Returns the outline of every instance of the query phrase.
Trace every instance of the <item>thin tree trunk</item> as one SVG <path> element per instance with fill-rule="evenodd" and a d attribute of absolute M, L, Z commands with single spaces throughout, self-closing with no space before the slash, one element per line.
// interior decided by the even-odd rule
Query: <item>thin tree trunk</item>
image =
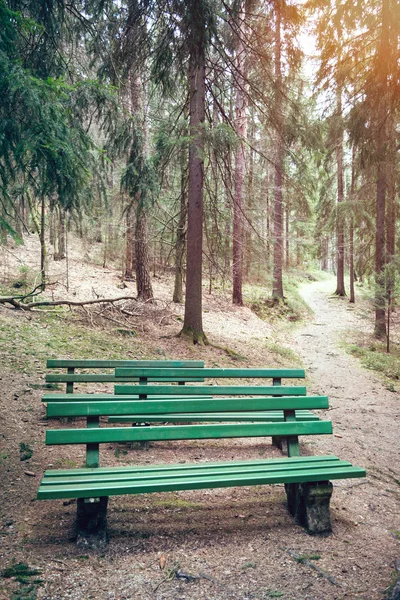
<path fill-rule="evenodd" d="M 354 304 L 355 300 L 355 295 L 354 282 L 355 278 L 354 269 L 354 211 L 352 206 L 350 217 L 349 240 L 349 263 L 350 285 L 350 298 L 349 302 Z M 350 190 L 351 203 L 354 204 L 355 196 L 355 146 L 353 146 L 352 153 L 351 181 L 351 192 Z"/>
<path fill-rule="evenodd" d="M 64 210 L 60 207 L 58 212 L 59 216 L 58 227 L 58 260 L 61 260 L 65 258 L 66 251 L 65 240 L 65 224 L 66 214 Z"/>
<path fill-rule="evenodd" d="M 175 258 L 175 277 L 173 297 L 173 302 L 178 303 L 183 303 L 183 287 L 184 265 L 186 234 L 187 206 L 187 184 L 186 161 L 186 152 L 182 149 L 181 162 L 181 183 L 180 206 L 179 223 L 178 221 Z"/>
<path fill-rule="evenodd" d="M 274 241 L 273 264 L 273 284 L 272 297 L 276 299 L 280 299 L 284 298 L 283 291 L 282 271 L 283 263 L 283 166 L 284 161 L 283 122 L 282 70 L 281 59 L 281 38 L 282 0 L 275 0 L 275 37 L 274 60 L 275 82 L 275 114 L 276 122 L 275 145 L 275 169 L 274 192 Z"/>
<path fill-rule="evenodd" d="M 41 274 L 41 287 L 44 292 L 46 285 L 46 262 L 47 252 L 45 238 L 45 200 L 43 195 L 41 201 L 41 213 L 40 236 L 40 240 L 41 254 L 40 258 L 41 262 L 40 268 Z"/>
<path fill-rule="evenodd" d="M 321 265 L 322 270 L 327 271 L 329 270 L 329 238 L 325 236 L 322 242 L 322 267 Z"/>
<path fill-rule="evenodd" d="M 344 200 L 344 188 L 343 165 L 343 136 L 342 113 L 342 90 L 341 83 L 337 80 L 336 101 L 336 107 L 338 123 L 338 134 L 336 144 L 337 181 L 337 214 L 336 223 L 337 245 L 337 269 L 336 273 L 337 279 L 337 285 L 335 294 L 339 296 L 345 296 L 344 269 L 345 258 L 344 255 L 344 221 L 341 209 L 341 205 Z"/>
<path fill-rule="evenodd" d="M 375 300 L 375 317 L 374 336 L 379 339 L 386 337 L 386 322 L 384 269 L 386 261 L 385 250 L 385 222 L 387 177 L 387 142 L 386 105 L 388 93 L 387 87 L 388 83 L 387 62 L 389 54 L 389 0 L 382 0 L 382 22 L 380 43 L 376 59 L 378 103 L 376 112 L 377 118 L 376 124 L 377 140 L 377 177 L 376 200 L 376 224 L 375 247 L 375 283 L 376 287 Z"/>
<path fill-rule="evenodd" d="M 289 269 L 290 265 L 290 235 L 289 226 L 290 210 L 290 206 L 288 200 L 286 205 L 285 212 L 285 239 L 286 251 L 285 255 L 286 269 Z"/>
<path fill-rule="evenodd" d="M 205 51 L 203 45 L 192 52 L 189 61 L 189 134 L 190 138 L 189 151 L 188 213 L 187 252 L 187 268 L 185 306 L 184 324 L 181 334 L 190 336 L 194 343 L 206 343 L 207 340 L 203 330 L 202 315 L 202 249 L 203 227 L 203 196 L 204 174 L 204 140 L 203 125 L 205 118 Z M 199 27 L 203 24 L 199 23 Z"/>
<path fill-rule="evenodd" d="M 148 249 L 148 227 L 147 216 L 141 204 L 139 203 L 136 216 L 135 241 L 136 273 L 137 296 L 139 300 L 146 301 L 153 298 L 153 292 L 151 282 L 149 266 L 150 263 Z"/>
<path fill-rule="evenodd" d="M 239 305 L 243 305 L 242 289 L 243 277 L 243 220 L 245 187 L 244 185 L 246 161 L 245 146 L 247 132 L 246 69 L 246 54 L 243 39 L 246 33 L 246 21 L 245 0 L 242 0 L 239 10 L 237 21 L 236 62 L 236 107 L 235 126 L 236 134 L 239 140 L 235 155 L 234 197 L 233 206 L 234 210 L 233 231 L 233 288 L 232 299 L 234 304 Z"/>

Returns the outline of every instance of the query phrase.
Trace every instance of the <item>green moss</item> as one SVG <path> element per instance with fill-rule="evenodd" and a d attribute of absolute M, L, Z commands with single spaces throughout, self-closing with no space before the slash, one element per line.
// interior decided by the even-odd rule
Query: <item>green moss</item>
<path fill-rule="evenodd" d="M 19 445 L 20 457 L 20 461 L 24 461 L 28 460 L 32 457 L 33 453 L 33 449 L 27 444 L 23 442 L 22 441 Z"/>

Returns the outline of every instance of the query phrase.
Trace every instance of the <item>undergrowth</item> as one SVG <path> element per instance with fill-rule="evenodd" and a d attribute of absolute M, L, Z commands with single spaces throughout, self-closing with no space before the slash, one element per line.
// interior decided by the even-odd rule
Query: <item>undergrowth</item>
<path fill-rule="evenodd" d="M 300 295 L 297 287 L 302 283 L 318 280 L 317 274 L 297 270 L 293 270 L 285 274 L 283 283 L 284 297 L 283 301 L 271 298 L 272 281 L 268 281 L 263 285 L 246 285 L 244 288 L 244 295 L 246 303 L 263 320 L 273 323 L 286 323 L 300 322 L 307 318 L 312 312 L 310 308 Z"/>
<path fill-rule="evenodd" d="M 391 353 L 387 353 L 385 344 L 372 339 L 371 336 L 358 336 L 357 343 L 350 344 L 345 342 L 344 348 L 351 354 L 359 359 L 364 367 L 377 372 L 381 374 L 389 380 L 393 382 L 399 381 L 400 377 L 400 347 L 393 344 Z M 396 390 L 393 385 L 389 383 L 388 389 L 394 392 Z"/>
<path fill-rule="evenodd" d="M 143 348 L 135 338 L 127 338 L 120 336 L 114 331 L 103 331 L 75 324 L 71 317 L 60 316 L 50 313 L 36 313 L 27 315 L 19 314 L 9 318 L 0 315 L 0 336 L 2 340 L 0 351 L 1 364 L 16 371 L 23 372 L 30 374 L 37 371 L 38 367 L 43 367 L 47 359 L 65 357 L 65 358 L 88 359 L 100 358 L 105 359 L 118 359 L 122 357 L 144 359 L 148 358 L 146 350 L 150 351 L 147 347 Z M 18 354 L 14 351 L 18 347 Z"/>

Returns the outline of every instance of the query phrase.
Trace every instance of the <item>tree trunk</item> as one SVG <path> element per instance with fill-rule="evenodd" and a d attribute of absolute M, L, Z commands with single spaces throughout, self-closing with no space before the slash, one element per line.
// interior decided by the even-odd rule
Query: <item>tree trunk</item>
<path fill-rule="evenodd" d="M 355 147 L 353 144 L 352 152 L 351 175 L 351 182 L 350 197 L 352 206 L 351 207 L 350 221 L 349 236 L 349 263 L 350 285 L 350 298 L 349 302 L 354 304 L 355 300 L 355 296 L 354 283 L 355 279 L 354 266 L 354 209 L 356 176 L 355 169 L 355 154 L 356 152 Z"/>
<path fill-rule="evenodd" d="M 141 202 L 138 205 L 136 216 L 135 241 L 136 273 L 136 283 L 138 300 L 146 301 L 153 298 L 153 293 L 150 275 L 148 245 L 148 229 L 147 216 Z"/>
<path fill-rule="evenodd" d="M 338 134 L 336 144 L 337 181 L 337 215 L 336 222 L 337 244 L 337 269 L 336 273 L 337 279 L 337 285 L 335 294 L 339 296 L 345 296 L 344 271 L 344 264 L 345 260 L 344 253 L 344 221 L 341 209 L 341 205 L 344 200 L 344 188 L 343 165 L 343 135 L 342 112 L 342 91 L 341 82 L 337 80 L 336 101 L 336 105 L 338 124 Z"/>
<path fill-rule="evenodd" d="M 289 227 L 290 211 L 290 207 L 289 202 L 287 202 L 285 212 L 285 242 L 286 248 L 285 257 L 286 269 L 289 269 L 290 265 L 290 234 Z"/>
<path fill-rule="evenodd" d="M 133 207 L 130 203 L 126 210 L 126 233 L 125 248 L 126 252 L 125 263 L 125 268 L 124 279 L 128 281 L 134 281 L 133 271 L 134 263 L 133 265 L 134 251 L 134 232 L 135 228 L 134 223 L 134 212 Z"/>
<path fill-rule="evenodd" d="M 329 270 L 329 238 L 325 236 L 322 242 L 322 263 L 321 268 L 324 272 Z"/>
<path fill-rule="evenodd" d="M 175 279 L 173 297 L 173 302 L 178 303 L 183 303 L 183 287 L 184 265 L 185 252 L 186 234 L 187 206 L 187 184 L 186 161 L 186 152 L 182 150 L 181 163 L 181 183 L 180 206 L 179 223 L 178 221 L 175 258 Z"/>
<path fill-rule="evenodd" d="M 58 213 L 59 217 L 58 226 L 58 252 L 57 250 L 58 259 L 56 260 L 61 260 L 65 258 L 66 253 L 65 234 L 66 236 L 65 229 L 66 212 L 60 207 Z"/>
<path fill-rule="evenodd" d="M 386 204 L 388 143 L 386 115 L 388 96 L 388 80 L 387 63 L 389 55 L 389 0 L 382 0 L 382 22 L 379 48 L 377 53 L 376 62 L 377 99 L 378 103 L 376 114 L 377 118 L 375 123 L 377 139 L 377 177 L 376 200 L 376 224 L 375 247 L 375 283 L 376 287 L 375 298 L 375 319 L 374 334 L 377 339 L 386 338 L 386 308 L 384 272 L 386 262 L 385 249 L 385 218 Z"/>
<path fill-rule="evenodd" d="M 44 292 L 46 285 L 46 262 L 47 252 L 45 238 L 45 200 L 43 195 L 41 201 L 41 215 L 40 236 L 40 240 L 41 254 L 40 258 L 41 262 L 40 268 L 41 274 L 41 288 Z"/>
<path fill-rule="evenodd" d="M 282 0 L 275 0 L 275 45 L 274 49 L 275 93 L 275 117 L 276 121 L 275 144 L 275 170 L 274 193 L 274 238 L 273 261 L 273 284 L 272 297 L 276 299 L 281 299 L 284 297 L 283 292 L 282 269 L 283 265 L 283 192 L 282 188 L 283 184 L 284 153 L 283 132 L 283 105 L 282 82 L 281 49 L 281 40 Z"/>
<path fill-rule="evenodd" d="M 203 331 L 202 314 L 202 247 L 203 225 L 203 195 L 204 173 L 204 138 L 203 125 L 205 118 L 205 50 L 202 43 L 199 47 L 192 49 L 189 61 L 189 134 L 190 138 L 189 151 L 188 213 L 187 252 L 187 268 L 185 306 L 184 324 L 181 334 L 190 336 L 194 343 L 206 343 L 206 337 Z M 199 28 L 205 23 L 198 23 Z"/>
<path fill-rule="evenodd" d="M 247 130 L 246 69 L 246 54 L 243 40 L 246 34 L 246 19 L 245 0 L 242 0 L 238 13 L 237 24 L 236 57 L 236 106 L 235 129 L 239 142 L 236 149 L 235 158 L 234 193 L 233 204 L 234 211 L 233 230 L 233 290 L 232 299 L 234 304 L 239 305 L 243 305 L 242 289 L 243 277 L 243 220 L 245 187 L 244 183 L 246 162 L 245 145 Z"/>

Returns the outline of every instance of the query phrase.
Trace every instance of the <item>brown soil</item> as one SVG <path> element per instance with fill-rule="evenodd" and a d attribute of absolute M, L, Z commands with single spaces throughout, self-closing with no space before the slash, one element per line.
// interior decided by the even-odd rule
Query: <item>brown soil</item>
<path fill-rule="evenodd" d="M 44 365 L 39 363 L 35 375 L 2 369 L 0 460 L 2 482 L 0 514 L 1 532 L 0 564 L 5 567 L 19 561 L 41 568 L 43 584 L 37 586 L 37 598 L 56 600 L 61 599 L 168 599 L 259 600 L 277 597 L 287 600 L 356 598 L 360 600 L 382 600 L 393 576 L 395 558 L 400 555 L 400 522 L 399 515 L 400 481 L 398 429 L 399 423 L 399 399 L 372 374 L 360 368 L 357 361 L 340 350 L 337 342 L 347 329 L 366 327 L 346 300 L 329 299 L 332 282 L 306 284 L 301 292 L 313 309 L 316 317 L 286 342 L 302 356 L 309 379 L 309 393 L 328 394 L 331 406 L 328 416 L 333 421 L 334 435 L 304 440 L 304 453 L 333 453 L 367 469 L 367 479 L 335 481 L 332 502 L 333 534 L 325 538 L 309 536 L 293 522 L 286 509 L 283 486 L 240 488 L 110 498 L 108 525 L 110 542 L 105 554 L 83 553 L 74 544 L 75 503 L 59 501 L 35 502 L 36 490 L 44 468 L 82 464 L 82 448 L 44 447 L 45 421 L 40 391 L 29 386 L 43 381 Z M 280 455 L 264 439 L 156 443 L 147 451 L 111 445 L 102 449 L 102 464 L 151 463 L 255 458 Z M 246 308 L 231 307 L 228 296 L 205 296 L 205 329 L 213 341 L 246 357 L 243 366 L 272 366 L 272 357 L 263 346 L 265 338 L 271 336 L 271 328 Z M 161 322 L 148 318 L 138 335 L 145 345 L 161 348 L 167 357 L 203 357 L 208 366 L 237 364 L 221 348 L 191 348 L 184 340 L 168 337 L 179 330 L 179 323 L 170 315 Z M 70 261 L 70 295 L 90 298 L 93 289 L 105 296 L 120 294 L 116 272 L 80 262 L 77 253 Z M 11 578 L 0 582 L 0 598 L 22 598 L 24 587 Z M 170 280 L 156 280 L 156 296 L 166 303 L 170 292 Z M 29 443 L 33 450 L 32 459 L 20 461 L 19 442 Z M 0 319 L 25 319 L 23 315 L 1 308 Z M 32 255 L 30 247 L 13 251 L 22 260 Z M 296 555 L 311 555 L 308 563 L 296 561 Z M 176 571 L 192 575 L 195 579 L 176 578 Z M 61 287 L 53 296 L 66 294 Z M 16 266 L 7 258 L 10 271 Z M 175 315 L 183 309 L 173 306 Z M 16 362 L 20 349 L 15 349 Z"/>

